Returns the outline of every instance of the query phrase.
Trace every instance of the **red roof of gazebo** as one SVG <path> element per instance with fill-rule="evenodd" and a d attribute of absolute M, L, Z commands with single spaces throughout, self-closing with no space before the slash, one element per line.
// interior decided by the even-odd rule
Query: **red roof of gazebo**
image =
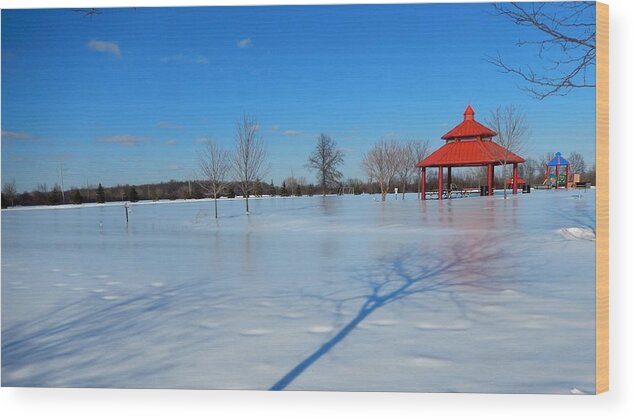
<path fill-rule="evenodd" d="M 474 119 L 475 113 L 472 107 L 468 105 L 463 114 L 465 120 L 441 137 L 441 138 L 446 140 L 463 138 L 490 137 L 496 136 L 497 133 L 481 124 Z"/>
<path fill-rule="evenodd" d="M 473 140 L 469 141 L 460 141 L 448 143 L 444 145 L 421 161 L 415 166 L 420 167 L 455 166 L 482 166 L 490 163 L 495 164 L 501 164 L 505 159 L 506 149 L 499 145 L 489 140 Z M 506 157 L 506 163 L 523 163 L 525 160 L 521 157 L 509 151 Z"/>
<path fill-rule="evenodd" d="M 498 165 L 505 161 L 510 164 L 526 162 L 523 158 L 507 150 L 494 142 L 490 138 L 498 134 L 474 120 L 475 111 L 469 105 L 464 113 L 464 121 L 446 134 L 442 138 L 447 140 L 446 144 L 441 147 L 419 162 L 416 166 L 421 167 L 454 166 L 481 166 L 489 164 Z"/>

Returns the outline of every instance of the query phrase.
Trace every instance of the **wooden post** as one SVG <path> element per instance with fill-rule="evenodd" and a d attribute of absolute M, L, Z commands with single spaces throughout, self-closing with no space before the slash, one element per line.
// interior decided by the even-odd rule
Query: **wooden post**
<path fill-rule="evenodd" d="M 127 202 L 124 205 L 125 209 L 126 219 L 126 224 L 128 224 L 129 220 L 128 214 L 128 210 L 129 206 Z"/>
<path fill-rule="evenodd" d="M 421 191 L 421 200 L 426 200 L 426 168 L 424 167 L 420 170 L 422 171 L 421 176 L 421 183 L 420 187 Z"/>
<path fill-rule="evenodd" d="M 557 189 L 559 186 L 559 180 L 560 168 L 559 164 L 556 165 L 556 169 L 555 176 L 556 180 L 555 185 Z"/>
<path fill-rule="evenodd" d="M 486 195 L 490 195 L 491 185 L 491 178 L 492 166 L 493 165 L 489 164 L 487 166 L 487 188 Z"/>
<path fill-rule="evenodd" d="M 517 188 L 518 182 L 518 163 L 514 163 L 513 166 L 513 179 L 512 188 L 513 194 L 517 194 L 518 190 L 518 186 Z"/>
<path fill-rule="evenodd" d="M 442 198 L 443 190 L 443 168 L 442 166 L 438 166 L 438 199 L 440 200 L 444 199 Z"/>
<path fill-rule="evenodd" d="M 566 165 L 565 176 L 566 180 L 564 181 L 566 182 L 565 187 L 566 191 L 568 189 L 569 175 L 569 169 L 570 165 Z"/>
<path fill-rule="evenodd" d="M 494 165 L 489 163 L 488 168 L 488 194 L 489 196 L 493 196 L 494 190 Z"/>

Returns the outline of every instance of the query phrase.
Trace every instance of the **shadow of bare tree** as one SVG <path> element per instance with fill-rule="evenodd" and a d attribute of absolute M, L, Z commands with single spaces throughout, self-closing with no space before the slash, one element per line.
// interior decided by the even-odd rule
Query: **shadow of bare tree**
<path fill-rule="evenodd" d="M 383 259 L 376 269 L 368 271 L 366 276 L 359 278 L 367 292 L 357 296 L 338 299 L 332 296 L 310 296 L 317 299 L 329 301 L 335 305 L 338 313 L 345 302 L 360 301 L 356 314 L 336 331 L 329 339 L 298 363 L 268 389 L 273 390 L 284 390 L 305 371 L 347 337 L 362 322 L 374 313 L 389 305 L 417 295 L 438 292 L 447 292 L 451 294 L 461 288 L 467 288 L 485 290 L 497 290 L 497 281 L 490 273 L 491 264 L 499 264 L 504 255 L 500 248 L 492 245 L 500 239 L 484 238 L 462 240 L 447 249 L 441 248 L 436 252 L 422 252 L 404 251 L 392 257 Z"/>

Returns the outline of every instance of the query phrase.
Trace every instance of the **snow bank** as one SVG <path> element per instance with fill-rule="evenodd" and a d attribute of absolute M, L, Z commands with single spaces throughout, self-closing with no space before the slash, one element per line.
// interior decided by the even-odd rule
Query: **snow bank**
<path fill-rule="evenodd" d="M 595 241 L 596 235 L 594 229 L 589 228 L 585 227 L 569 227 L 567 228 L 563 228 L 558 231 L 561 235 L 568 239 L 575 240 Z"/>

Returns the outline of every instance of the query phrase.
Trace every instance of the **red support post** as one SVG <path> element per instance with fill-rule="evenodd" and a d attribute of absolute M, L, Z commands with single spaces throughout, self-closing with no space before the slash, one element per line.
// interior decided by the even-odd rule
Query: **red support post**
<path fill-rule="evenodd" d="M 556 169 L 555 176 L 556 180 L 555 184 L 556 188 L 559 188 L 559 182 L 560 166 L 558 165 L 556 165 Z"/>
<path fill-rule="evenodd" d="M 422 171 L 421 178 L 421 200 L 426 200 L 426 168 L 424 167 L 420 170 Z"/>
<path fill-rule="evenodd" d="M 567 190 L 568 189 L 569 175 L 569 170 L 570 164 L 566 165 L 565 175 L 566 181 L 565 189 Z"/>
<path fill-rule="evenodd" d="M 495 180 L 494 169 L 494 165 L 492 164 L 490 164 L 490 184 L 489 195 L 492 196 L 494 195 L 494 184 Z"/>
<path fill-rule="evenodd" d="M 441 200 L 443 199 L 442 194 L 443 196 L 443 168 L 444 167 L 440 166 L 438 168 L 438 199 Z"/>
<path fill-rule="evenodd" d="M 519 164 L 515 163 L 513 165 L 513 173 L 512 192 L 514 195 L 517 194 L 518 190 L 518 165 Z"/>
<path fill-rule="evenodd" d="M 487 169 L 487 195 L 493 195 L 491 194 L 492 188 L 492 164 L 488 164 Z"/>

